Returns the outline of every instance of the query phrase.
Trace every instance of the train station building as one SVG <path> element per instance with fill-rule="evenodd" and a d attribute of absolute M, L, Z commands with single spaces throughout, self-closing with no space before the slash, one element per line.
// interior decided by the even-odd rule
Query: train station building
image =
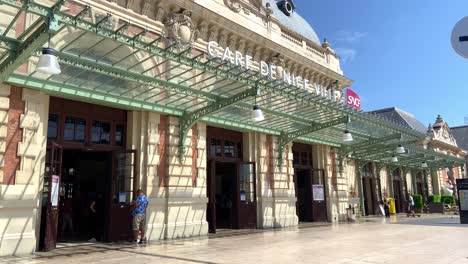
<path fill-rule="evenodd" d="M 0 0 L 0 227 L 0 255 L 26 254 L 41 250 L 52 250 L 59 241 L 86 241 L 88 237 L 87 219 L 90 199 L 102 199 L 101 241 L 127 241 L 131 235 L 130 203 L 140 187 L 149 198 L 146 223 L 149 241 L 207 235 L 225 229 L 278 228 L 296 226 L 301 222 L 338 222 L 347 220 L 347 207 L 355 205 L 360 215 L 379 214 L 378 204 L 385 194 L 393 198 L 396 192 L 386 184 L 396 179 L 406 183 L 397 186 L 403 212 L 409 189 L 418 193 L 417 177 L 426 184 L 425 190 L 432 194 L 431 174 L 445 168 L 460 170 L 466 164 L 463 152 L 440 152 L 427 147 L 427 135 L 383 116 L 354 109 L 344 104 L 345 90 L 354 83 L 341 71 L 339 58 L 328 41 L 320 41 L 313 28 L 299 15 L 302 9 L 291 0 L 156 0 L 34 0 L 30 1 Z M 62 230 L 66 200 L 73 219 L 73 230 Z"/>

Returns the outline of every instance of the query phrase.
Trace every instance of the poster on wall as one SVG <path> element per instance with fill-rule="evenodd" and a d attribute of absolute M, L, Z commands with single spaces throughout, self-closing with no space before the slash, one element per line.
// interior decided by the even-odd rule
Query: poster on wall
<path fill-rule="evenodd" d="M 60 177 L 57 175 L 52 175 L 51 194 L 51 202 L 52 206 L 58 206 L 59 194 Z"/>
<path fill-rule="evenodd" d="M 313 196 L 313 200 L 316 201 L 324 201 L 324 185 L 312 185 Z"/>

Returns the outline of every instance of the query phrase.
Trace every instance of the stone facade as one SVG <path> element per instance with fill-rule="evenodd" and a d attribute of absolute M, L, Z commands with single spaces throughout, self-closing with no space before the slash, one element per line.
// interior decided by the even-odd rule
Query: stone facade
<path fill-rule="evenodd" d="M 0 172 L 4 177 L 6 172 L 8 178 L 3 178 L 3 184 L 0 184 L 0 231 L 2 235 L 0 241 L 0 255 L 25 254 L 35 252 L 38 240 L 40 221 L 40 195 L 42 188 L 42 181 L 44 173 L 49 96 L 37 91 L 21 88 L 2 85 L 0 91 L 2 106 L 1 112 L 0 131 L 3 138 Z M 5 143 L 10 145 L 6 150 Z M 4 127 L 8 124 L 8 128 Z"/>

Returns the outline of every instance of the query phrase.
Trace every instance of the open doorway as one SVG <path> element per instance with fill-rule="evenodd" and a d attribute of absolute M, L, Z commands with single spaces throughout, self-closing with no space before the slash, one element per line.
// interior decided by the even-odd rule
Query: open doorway
<path fill-rule="evenodd" d="M 323 222 L 328 221 L 325 191 L 325 177 L 323 169 L 314 169 L 313 163 L 312 146 L 310 145 L 297 143 L 295 142 L 292 149 L 293 153 L 294 178 L 296 197 L 297 197 L 296 208 L 296 212 L 300 222 Z"/>
<path fill-rule="evenodd" d="M 312 221 L 312 208 L 311 204 L 312 198 L 311 188 L 305 188 L 311 186 L 310 177 L 310 169 L 295 169 L 296 183 L 296 194 L 297 198 L 296 209 L 298 217 L 300 222 L 307 222 Z"/>
<path fill-rule="evenodd" d="M 255 166 L 255 162 L 242 162 L 242 133 L 234 131 L 218 128 L 208 127 L 207 132 L 207 142 L 208 146 L 207 159 L 207 193 L 208 199 L 206 219 L 209 225 L 209 233 L 216 233 L 217 229 L 252 229 L 257 227 L 256 183 Z"/>
<path fill-rule="evenodd" d="M 234 223 L 234 212 L 237 211 L 237 201 L 234 201 L 236 191 L 237 163 L 216 162 L 215 170 L 216 192 L 215 196 L 216 212 L 216 228 L 221 229 L 231 229 L 235 227 L 237 223 Z"/>
<path fill-rule="evenodd" d="M 59 218 L 58 229 L 58 240 L 63 242 L 66 241 L 86 241 L 93 238 L 99 241 L 103 241 L 107 240 L 107 231 L 109 211 L 111 186 L 112 168 L 112 152 L 94 152 L 79 150 L 69 150 L 63 150 L 62 173 L 62 178 L 60 190 Z"/>

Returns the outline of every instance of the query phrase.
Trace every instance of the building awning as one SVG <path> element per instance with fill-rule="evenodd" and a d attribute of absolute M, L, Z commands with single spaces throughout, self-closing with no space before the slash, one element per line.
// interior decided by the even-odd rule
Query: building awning
<path fill-rule="evenodd" d="M 354 159 L 371 161 L 416 169 L 421 169 L 422 162 L 426 162 L 433 169 L 449 166 L 458 166 L 465 163 L 463 159 L 438 153 L 418 146 L 425 135 L 372 114 L 345 107 L 341 102 L 333 101 L 288 84 L 261 76 L 257 73 L 225 62 L 218 58 L 209 58 L 204 51 L 191 47 L 181 48 L 171 44 L 158 32 L 150 30 L 75 1 L 34 1 L 0 0 L 2 11 L 12 23 L 1 25 L 0 78 L 7 83 L 41 90 L 53 95 L 95 102 L 130 109 L 153 111 L 180 117 L 181 149 L 188 130 L 199 120 L 219 126 L 249 131 L 255 131 L 279 136 L 279 150 L 281 154 L 287 144 L 293 141 L 322 144 L 337 147 L 341 158 L 350 156 Z M 49 43 L 56 51 L 63 73 L 56 75 L 47 75 L 35 71 L 41 49 Z M 256 103 L 265 112 L 265 119 L 259 123 L 251 120 L 251 110 Z M 19 32 L 15 30 L 24 15 L 28 16 L 27 30 Z M 352 132 L 354 140 L 349 145 L 342 142 L 344 130 Z M 400 144 L 406 148 L 406 153 L 395 154 L 394 150 Z M 391 162 L 392 155 L 398 156 L 398 162 Z"/>

